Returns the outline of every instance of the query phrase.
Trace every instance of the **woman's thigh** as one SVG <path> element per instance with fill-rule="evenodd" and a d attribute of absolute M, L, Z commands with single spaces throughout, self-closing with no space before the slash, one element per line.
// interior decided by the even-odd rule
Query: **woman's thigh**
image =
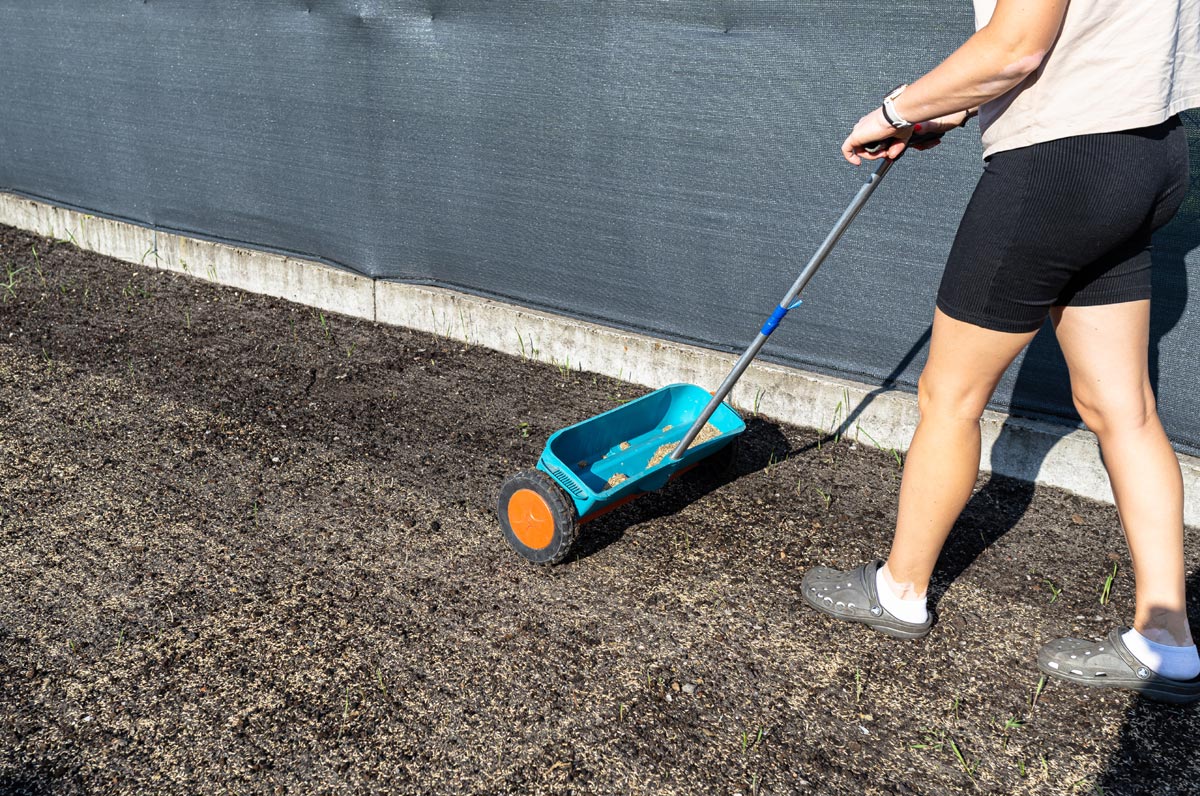
<path fill-rule="evenodd" d="M 1059 343 L 1069 368 L 1076 405 L 1090 427 L 1104 422 L 1143 422 L 1155 408 L 1149 381 L 1148 361 L 1150 300 L 1141 300 L 1115 304 L 1055 307 L 1052 316 Z"/>
<path fill-rule="evenodd" d="M 977 419 L 984 409 L 1002 375 L 1022 349 L 1032 340 L 1036 332 L 1022 332 L 1016 333 L 997 331 L 953 318 L 939 309 L 935 309 L 929 355 L 920 380 L 920 396 L 923 413 L 932 410 L 955 415 L 965 419 Z"/>

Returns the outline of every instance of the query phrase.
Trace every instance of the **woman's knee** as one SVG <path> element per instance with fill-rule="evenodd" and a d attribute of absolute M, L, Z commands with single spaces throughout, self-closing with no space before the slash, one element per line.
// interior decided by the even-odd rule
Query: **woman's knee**
<path fill-rule="evenodd" d="M 918 383 L 918 404 L 922 418 L 934 418 L 975 422 L 979 421 L 991 395 L 991 391 L 987 385 L 980 385 L 947 375 L 931 373 L 927 369 L 920 377 Z"/>
<path fill-rule="evenodd" d="M 1074 406 L 1087 427 L 1098 435 L 1114 430 L 1137 430 L 1156 420 L 1157 416 L 1155 396 L 1147 383 L 1137 387 L 1132 386 L 1126 389 L 1115 389 L 1110 385 L 1102 389 L 1082 388 L 1076 385 L 1071 386 Z"/>

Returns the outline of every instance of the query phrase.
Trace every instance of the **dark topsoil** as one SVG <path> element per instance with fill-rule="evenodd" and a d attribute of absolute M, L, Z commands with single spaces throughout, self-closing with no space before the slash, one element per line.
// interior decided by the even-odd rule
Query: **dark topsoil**
<path fill-rule="evenodd" d="M 95 256 L 64 243 L 0 228 L 0 394 L 0 793 L 275 793 L 538 794 L 1185 793 L 1200 779 L 1199 712 L 1051 682 L 1037 695 L 1036 648 L 1058 634 L 1097 636 L 1132 617 L 1132 583 L 1114 510 L 1067 494 L 999 479 L 984 480 L 948 547 L 934 587 L 939 623 L 926 641 L 901 642 L 830 621 L 802 606 L 797 588 L 811 564 L 851 565 L 887 550 L 900 474 L 894 456 L 871 445 L 753 419 L 732 480 L 716 485 L 681 481 L 587 526 L 576 555 L 556 568 L 534 568 L 506 549 L 493 514 L 497 488 L 506 475 L 534 465 L 547 434 L 641 394 L 642 389 L 587 373 L 571 373 L 422 334 L 356 321 Z M 1111 603 L 1098 600 L 1115 561 Z M 1189 567 L 1196 568 L 1197 538 L 1189 533 Z"/>

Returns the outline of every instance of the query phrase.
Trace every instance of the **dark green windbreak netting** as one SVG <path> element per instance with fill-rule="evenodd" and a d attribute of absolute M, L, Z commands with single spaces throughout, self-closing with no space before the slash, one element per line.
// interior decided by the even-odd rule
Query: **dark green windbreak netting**
<path fill-rule="evenodd" d="M 749 341 L 866 174 L 843 163 L 836 147 L 851 123 L 895 85 L 927 69 L 973 30 L 967 0 L 917 2 L 609 0 L 454 1 L 212 0 L 0 0 L 0 189 L 165 230 L 302 255 L 379 277 L 442 285 L 653 334 L 731 350 Z M 959 217 L 981 167 L 977 128 L 971 127 L 931 153 L 902 160 L 771 342 L 766 356 L 799 367 L 912 389 L 924 356 L 936 284 Z M 1180 450 L 1200 451 L 1200 377 L 1194 352 L 1200 339 L 1200 286 L 1186 272 L 1200 263 L 1200 197 L 1194 194 L 1182 214 L 1158 239 L 1153 358 L 1163 417 Z M 997 394 L 997 407 L 1073 418 L 1063 367 L 1048 335 L 1012 370 Z M 1189 119 L 1196 169 L 1199 115 Z"/>

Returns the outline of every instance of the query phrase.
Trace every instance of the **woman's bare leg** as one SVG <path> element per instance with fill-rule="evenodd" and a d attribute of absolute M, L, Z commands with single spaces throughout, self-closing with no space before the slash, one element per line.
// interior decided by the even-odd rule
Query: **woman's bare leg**
<path fill-rule="evenodd" d="M 1136 584 L 1136 610 L 1134 628 L 1145 637 L 1161 644 L 1187 646 L 1193 644 L 1186 611 L 1183 539 L 1183 489 L 1179 463 L 1159 420 L 1148 374 L 1149 300 L 1099 306 L 1055 308 L 1053 316 L 1060 345 L 1069 366 L 1075 405 L 1088 428 L 1097 435 L 1130 551 Z"/>
<path fill-rule="evenodd" d="M 929 356 L 919 382 L 918 395 L 921 418 L 906 457 L 901 486 L 896 532 L 883 576 L 898 597 L 910 599 L 924 597 L 936 560 L 953 525 L 969 499 L 978 475 L 980 460 L 980 418 L 1002 374 L 1036 333 L 1002 333 L 959 321 L 935 310 Z"/>

